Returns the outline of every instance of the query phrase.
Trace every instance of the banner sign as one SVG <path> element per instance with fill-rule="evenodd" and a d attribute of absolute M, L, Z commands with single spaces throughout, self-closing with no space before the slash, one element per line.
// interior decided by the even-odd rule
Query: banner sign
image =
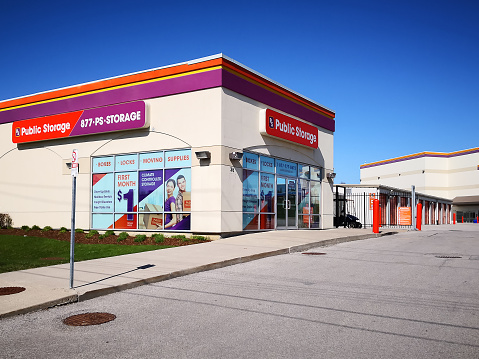
<path fill-rule="evenodd" d="M 23 143 L 78 136 L 144 128 L 149 126 L 146 116 L 145 101 L 137 101 L 118 105 L 79 111 L 49 116 L 19 121 L 12 123 L 12 139 L 13 143 Z"/>
<path fill-rule="evenodd" d="M 270 109 L 267 109 L 262 111 L 260 118 L 260 132 L 261 134 L 270 136 L 284 140 L 293 142 L 300 145 L 309 147 L 314 149 L 318 148 L 318 129 L 314 126 L 274 111 Z"/>
<path fill-rule="evenodd" d="M 93 229 L 124 229 L 173 230 L 190 230 L 192 204 L 191 199 L 191 149 L 149 152 L 96 157 L 92 159 L 92 197 L 91 206 Z"/>
<path fill-rule="evenodd" d="M 411 207 L 399 207 L 399 225 L 403 225 L 408 226 L 412 225 L 412 218 L 411 211 Z"/>

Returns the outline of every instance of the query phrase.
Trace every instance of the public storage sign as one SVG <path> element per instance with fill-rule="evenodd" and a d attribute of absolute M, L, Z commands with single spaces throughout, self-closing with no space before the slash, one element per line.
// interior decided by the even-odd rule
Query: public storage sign
<path fill-rule="evenodd" d="M 270 109 L 261 111 L 260 118 L 260 132 L 261 134 L 270 136 L 284 140 L 293 142 L 300 145 L 312 148 L 318 148 L 318 129 L 313 126 L 277 112 Z"/>
<path fill-rule="evenodd" d="M 145 103 L 143 100 L 129 103 L 67 113 L 25 120 L 19 121 L 12 123 L 12 139 L 13 143 L 23 143 L 78 136 L 144 128 L 149 126 L 146 116 Z"/>

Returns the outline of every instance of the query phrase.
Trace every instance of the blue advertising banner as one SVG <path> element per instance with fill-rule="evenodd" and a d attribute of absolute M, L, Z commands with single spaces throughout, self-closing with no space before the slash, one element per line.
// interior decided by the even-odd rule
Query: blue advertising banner
<path fill-rule="evenodd" d="M 131 212 L 136 211 L 137 199 L 137 172 L 124 172 L 120 173 L 115 173 L 115 212 Z"/>
<path fill-rule="evenodd" d="M 139 159 L 139 169 L 156 169 L 163 168 L 164 166 L 164 151 L 159 151 L 161 152 L 145 153 L 140 154 Z"/>
<path fill-rule="evenodd" d="M 258 155 L 246 152 L 244 152 L 243 157 L 243 168 L 248 169 L 258 170 L 259 161 L 259 157 Z"/>
<path fill-rule="evenodd" d="M 92 172 L 95 173 L 100 173 L 113 172 L 114 166 L 114 156 L 110 156 L 108 157 L 93 158 L 92 163 Z"/>
<path fill-rule="evenodd" d="M 137 153 L 132 155 L 128 155 L 116 156 L 115 170 L 118 171 L 130 171 L 137 170 L 138 168 L 138 157 Z"/>
<path fill-rule="evenodd" d="M 92 228 L 112 229 L 114 224 L 114 215 L 112 214 L 93 214 L 92 219 Z"/>
<path fill-rule="evenodd" d="M 113 179 L 113 173 L 108 173 L 106 174 L 92 174 L 92 212 L 96 213 L 107 212 L 114 212 L 114 202 Z"/>
<path fill-rule="evenodd" d="M 297 177 L 298 169 L 298 168 L 296 163 L 288 162 L 289 161 L 276 160 L 276 174 L 281 175 L 293 177 Z"/>
<path fill-rule="evenodd" d="M 274 173 L 275 171 L 275 161 L 273 158 L 262 156 L 260 156 L 260 170 L 263 172 L 267 172 Z"/>
<path fill-rule="evenodd" d="M 152 170 L 150 171 L 139 171 L 139 186 L 138 190 L 139 210 L 140 212 L 147 211 L 162 211 L 164 203 L 163 200 L 163 170 Z M 146 205 L 148 208 L 144 209 Z"/>
<path fill-rule="evenodd" d="M 191 150 L 187 149 L 189 150 L 184 150 L 166 151 L 165 154 L 165 168 L 187 167 L 191 167 Z"/>
<path fill-rule="evenodd" d="M 161 151 L 143 153 L 116 155 L 92 158 L 91 222 L 94 229 L 104 229 L 111 228 L 120 229 L 177 230 L 190 230 L 191 214 L 186 212 L 191 212 L 191 149 L 185 150 Z"/>
<path fill-rule="evenodd" d="M 165 169 L 165 204 L 164 208 L 165 214 L 165 229 L 177 229 L 180 222 L 184 221 L 189 223 L 189 216 L 178 213 L 175 214 L 166 212 L 176 212 L 191 211 L 191 168 L 185 168 L 181 169 Z"/>
<path fill-rule="evenodd" d="M 243 182 L 243 212 L 258 212 L 258 198 L 259 197 L 258 184 L 259 174 L 260 173 L 248 170 L 243 170 L 244 177 Z"/>

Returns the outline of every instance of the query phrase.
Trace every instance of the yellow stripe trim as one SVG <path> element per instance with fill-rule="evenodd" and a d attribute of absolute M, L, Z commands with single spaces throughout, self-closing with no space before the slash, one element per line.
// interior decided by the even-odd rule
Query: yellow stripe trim
<path fill-rule="evenodd" d="M 2 109 L 0 109 L 0 112 L 15 109 L 27 107 L 40 104 L 53 102 L 61 100 L 79 97 L 86 95 L 104 92 L 116 89 L 129 87 L 148 83 L 161 81 L 165 80 L 189 75 L 199 73 L 210 71 L 222 68 L 221 64 L 220 66 L 215 66 L 210 68 L 197 70 L 184 73 L 180 74 L 166 76 L 164 77 L 147 80 L 121 85 L 95 90 L 67 96 L 46 100 L 31 103 L 22 105 L 19 105 Z"/>

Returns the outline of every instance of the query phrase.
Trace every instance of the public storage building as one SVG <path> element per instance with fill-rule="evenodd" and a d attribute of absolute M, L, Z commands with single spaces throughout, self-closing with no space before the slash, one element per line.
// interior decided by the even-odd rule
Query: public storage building
<path fill-rule="evenodd" d="M 432 196 L 452 201 L 452 213 L 457 215 L 458 220 L 467 222 L 477 221 L 479 214 L 479 147 L 447 153 L 439 152 L 423 152 L 376 162 L 361 165 L 360 170 L 361 185 L 378 184 L 405 189 L 410 189 L 411 185 L 415 185 L 417 191 Z"/>
<path fill-rule="evenodd" d="M 329 175 L 333 170 L 333 136 L 335 129 L 334 112 L 221 54 L 188 62 L 13 99 L 0 102 L 0 213 L 9 213 L 16 227 L 27 225 L 70 227 L 72 198 L 71 162 L 73 149 L 77 150 L 79 161 L 76 202 L 76 227 L 86 229 L 133 231 L 181 231 L 224 235 L 252 230 L 315 228 L 331 228 L 333 224 L 332 182 Z"/>

